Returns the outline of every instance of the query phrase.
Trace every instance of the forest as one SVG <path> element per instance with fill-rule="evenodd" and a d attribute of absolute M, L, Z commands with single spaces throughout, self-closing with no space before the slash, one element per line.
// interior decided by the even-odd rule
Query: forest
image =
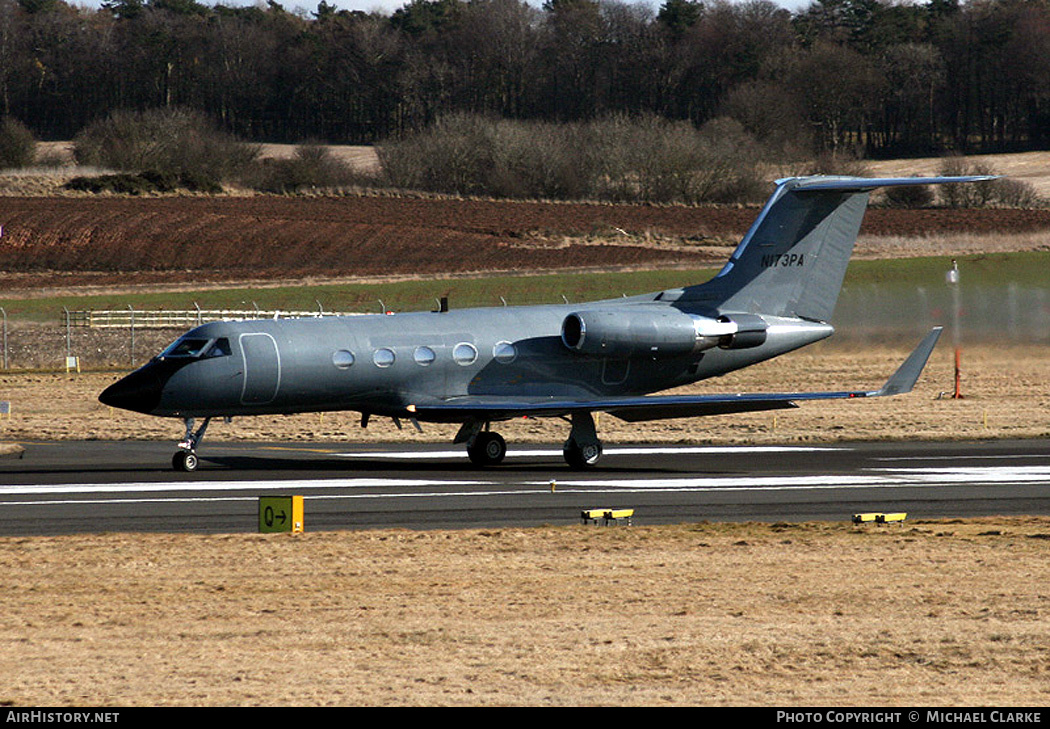
<path fill-rule="evenodd" d="M 794 13 L 765 0 L 665 0 L 659 7 L 616 0 L 548 0 L 541 8 L 519 0 L 413 0 L 390 14 L 342 11 L 322 0 L 313 11 L 289 10 L 274 0 L 245 7 L 201 4 L 195 0 L 110 0 L 97 10 L 54 0 L 0 0 L 0 114 L 23 123 L 39 139 L 70 139 L 89 124 L 120 110 L 184 109 L 205 115 L 224 131 L 251 141 L 367 144 L 402 137 L 453 113 L 549 124 L 589 122 L 619 116 L 648 116 L 700 126 L 717 119 L 731 118 L 764 147 L 787 155 L 849 152 L 869 157 L 1040 149 L 1050 144 L 1050 3 L 1046 0 L 928 0 L 816 0 Z"/>

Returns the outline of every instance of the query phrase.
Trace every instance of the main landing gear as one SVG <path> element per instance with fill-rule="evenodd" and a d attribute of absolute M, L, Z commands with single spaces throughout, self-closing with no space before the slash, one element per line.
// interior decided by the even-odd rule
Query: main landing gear
<path fill-rule="evenodd" d="M 497 433 L 489 431 L 481 431 L 468 443 L 467 452 L 472 463 L 479 466 L 490 466 L 497 465 L 503 461 L 506 455 L 507 449 L 506 443 L 503 437 Z"/>
<path fill-rule="evenodd" d="M 189 417 L 184 420 L 186 428 L 184 440 L 176 444 L 179 449 L 173 456 L 172 465 L 176 471 L 190 472 L 195 471 L 198 466 L 198 458 L 196 454 L 196 449 L 199 443 L 203 438 L 211 419 L 210 417 L 205 419 L 199 428 L 194 432 L 195 419 Z"/>
<path fill-rule="evenodd" d="M 576 470 L 580 470 L 594 466 L 602 456 L 603 451 L 601 442 L 597 435 L 593 415 L 589 412 L 576 412 L 571 415 L 572 428 L 570 434 L 563 447 L 563 457 L 570 467 Z"/>
<path fill-rule="evenodd" d="M 575 412 L 570 415 L 572 427 L 570 434 L 563 446 L 563 456 L 567 464 L 572 468 L 578 470 L 594 466 L 601 458 L 603 451 L 602 444 L 597 435 L 593 417 L 590 412 Z M 475 465 L 483 467 L 499 465 L 504 459 L 507 452 L 506 442 L 502 436 L 495 432 L 489 430 L 489 423 L 473 421 L 464 424 L 454 440 L 455 444 L 466 443 L 468 456 Z"/>

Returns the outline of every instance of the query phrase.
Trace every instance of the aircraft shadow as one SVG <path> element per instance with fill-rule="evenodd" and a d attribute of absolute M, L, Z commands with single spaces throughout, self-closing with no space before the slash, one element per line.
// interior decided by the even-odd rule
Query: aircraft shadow
<path fill-rule="evenodd" d="M 582 472 L 572 470 L 561 461 L 520 463 L 508 463 L 489 468 L 478 468 L 467 461 L 437 460 L 418 461 L 394 459 L 344 458 L 291 458 L 249 455 L 223 456 L 200 456 L 202 471 L 213 465 L 233 471 L 284 471 L 335 472 L 356 474 L 401 472 L 414 473 L 451 473 L 471 477 L 504 473 L 541 474 L 546 476 L 552 474 L 608 473 L 642 474 L 662 473 L 666 474 L 689 472 L 669 467 L 638 466 L 604 463 Z"/>

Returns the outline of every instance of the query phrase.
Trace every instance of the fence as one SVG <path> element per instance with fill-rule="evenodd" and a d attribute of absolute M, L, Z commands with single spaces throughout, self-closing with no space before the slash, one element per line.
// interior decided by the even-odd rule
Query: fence
<path fill-rule="evenodd" d="M 54 324 L 17 322 L 9 328 L 8 312 L 0 305 L 0 371 L 16 367 L 27 369 L 47 369 L 60 366 L 63 361 L 68 371 L 84 366 L 93 368 L 135 365 L 143 353 L 152 354 L 168 345 L 173 334 L 207 322 L 222 321 L 297 318 L 313 318 L 355 315 L 361 312 L 341 313 L 324 311 L 321 307 L 312 311 L 244 309 L 142 310 L 71 310 L 63 308 Z"/>
<path fill-rule="evenodd" d="M 892 342 L 911 342 L 931 325 L 946 325 L 945 342 L 957 335 L 963 343 L 1020 343 L 1050 346 L 1050 286 L 1022 286 L 1014 283 L 961 286 L 957 291 L 945 285 L 919 287 L 890 281 L 844 286 L 832 324 L 836 327 L 835 343 L 856 342 L 883 345 Z M 8 330 L 8 313 L 0 305 L 0 369 L 54 367 L 74 356 L 79 364 L 89 367 L 125 366 L 166 347 L 173 335 L 197 325 L 217 321 L 287 318 L 312 318 L 347 314 L 325 311 L 320 307 L 312 311 L 245 309 L 139 310 L 63 310 L 52 324 L 20 324 Z"/>
<path fill-rule="evenodd" d="M 109 329 L 151 328 L 186 328 L 214 321 L 226 321 L 260 319 L 299 318 L 315 318 L 323 316 L 344 316 L 349 314 L 335 312 L 313 311 L 249 310 L 211 310 L 197 309 L 193 310 L 151 311 L 126 309 L 122 310 L 88 310 L 66 311 L 67 326 Z"/>

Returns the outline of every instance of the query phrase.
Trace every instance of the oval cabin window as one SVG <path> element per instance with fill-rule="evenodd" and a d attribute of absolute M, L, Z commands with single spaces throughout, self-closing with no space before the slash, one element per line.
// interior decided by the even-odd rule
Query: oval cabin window
<path fill-rule="evenodd" d="M 355 361 L 354 355 L 348 350 L 342 349 L 334 352 L 332 356 L 332 361 L 335 366 L 340 369 L 346 369 L 352 366 Z"/>
<path fill-rule="evenodd" d="M 428 366 L 434 362 L 436 358 L 435 352 L 430 348 L 426 346 L 419 346 L 414 353 L 414 361 L 421 366 Z"/>
<path fill-rule="evenodd" d="M 456 363 L 464 366 L 469 365 L 476 361 L 478 354 L 477 350 L 472 344 L 466 343 L 461 343 L 456 345 L 453 351 L 453 358 Z"/>

